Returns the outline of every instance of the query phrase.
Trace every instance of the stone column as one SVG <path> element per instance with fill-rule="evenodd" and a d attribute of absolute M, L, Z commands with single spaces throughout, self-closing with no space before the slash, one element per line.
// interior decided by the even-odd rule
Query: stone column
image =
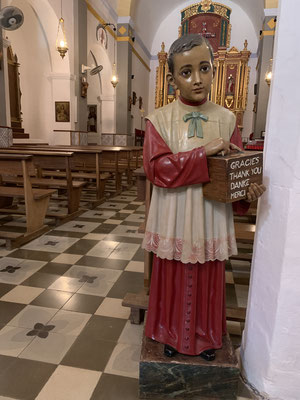
<path fill-rule="evenodd" d="M 117 25 L 117 34 L 118 38 L 117 47 L 117 71 L 119 82 L 116 88 L 116 133 L 121 134 L 131 134 L 131 113 L 129 109 L 129 96 L 131 96 L 131 86 L 132 64 L 132 47 L 130 43 L 132 40 L 132 29 L 129 23 L 121 23 Z"/>
<path fill-rule="evenodd" d="M 300 2 L 296 0 L 281 0 L 279 4 L 274 53 L 274 64 L 266 128 L 266 138 L 264 160 L 264 181 L 268 188 L 259 205 L 251 280 L 246 322 L 241 351 L 244 374 L 249 382 L 262 393 L 266 393 L 270 399 L 293 400 L 299 399 L 300 387 L 300 297 L 299 293 L 300 271 L 300 254 L 299 250 L 300 236 L 300 123 L 299 101 L 300 83 L 299 74 L 300 54 L 297 50 L 300 42 L 300 34 L 298 18 L 300 11 Z"/>
<path fill-rule="evenodd" d="M 75 0 L 74 3 L 74 69 L 76 77 L 77 77 L 75 85 L 75 95 L 77 99 L 77 116 L 75 124 L 75 129 L 83 130 L 87 130 L 87 98 L 81 97 L 81 76 L 82 78 L 81 68 L 82 64 L 87 65 L 87 5 L 85 0 Z"/>
<path fill-rule="evenodd" d="M 1 63 L 0 72 L 0 125 L 5 126 L 11 126 L 10 107 L 9 87 L 8 74 L 7 51 L 8 46 L 9 48 L 10 42 L 3 37 L 3 30 L 0 29 L 0 53 L 2 53 L 2 61 L 0 55 L 0 65 Z"/>

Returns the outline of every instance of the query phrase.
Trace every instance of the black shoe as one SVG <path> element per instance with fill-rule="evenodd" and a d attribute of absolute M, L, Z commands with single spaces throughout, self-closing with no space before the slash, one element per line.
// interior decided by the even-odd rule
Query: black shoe
<path fill-rule="evenodd" d="M 168 357 L 173 357 L 178 353 L 177 350 L 170 346 L 166 344 L 164 347 L 164 355 Z"/>
<path fill-rule="evenodd" d="M 201 353 L 200 354 L 201 357 L 207 361 L 213 361 L 215 358 L 215 350 L 213 349 L 210 349 L 206 350 Z"/>

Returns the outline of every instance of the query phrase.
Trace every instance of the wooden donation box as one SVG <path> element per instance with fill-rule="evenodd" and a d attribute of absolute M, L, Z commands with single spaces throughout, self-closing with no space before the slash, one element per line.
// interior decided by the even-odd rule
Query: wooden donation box
<path fill-rule="evenodd" d="M 262 152 L 245 151 L 230 154 L 225 156 L 211 156 L 207 158 L 210 182 L 203 185 L 203 193 L 206 198 L 217 201 L 227 203 L 238 201 L 246 198 L 247 187 L 252 183 L 262 184 L 263 154 Z"/>

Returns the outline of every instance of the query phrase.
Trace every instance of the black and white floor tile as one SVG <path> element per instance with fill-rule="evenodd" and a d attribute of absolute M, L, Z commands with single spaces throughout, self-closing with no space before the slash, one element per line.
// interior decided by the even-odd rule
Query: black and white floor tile
<path fill-rule="evenodd" d="M 133 188 L 91 210 L 87 210 L 74 220 L 53 228 L 50 232 L 16 250 L 8 251 L 0 246 L 0 399 L 75 400 L 138 400 L 138 369 L 143 325 L 132 325 L 129 321 L 129 309 L 122 306 L 122 299 L 127 292 L 139 292 L 143 287 L 143 251 L 140 247 L 143 235 L 137 231 L 144 218 L 144 205 L 136 200 L 137 190 Z M 227 264 L 226 272 L 228 304 L 245 308 L 247 300 L 249 273 L 249 265 L 236 262 Z M 239 323 L 229 323 L 228 327 L 237 347 L 243 326 Z M 24 230 L 24 218 L 20 217 L 17 223 L 2 217 L 0 224 Z M 239 399 L 253 398 L 241 382 L 239 389 Z"/>

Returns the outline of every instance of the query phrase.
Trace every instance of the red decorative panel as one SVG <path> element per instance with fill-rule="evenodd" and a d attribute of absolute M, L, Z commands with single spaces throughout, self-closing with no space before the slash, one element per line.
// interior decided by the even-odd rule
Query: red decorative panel
<path fill-rule="evenodd" d="M 216 52 L 220 46 L 222 39 L 222 18 L 220 15 L 207 13 L 205 14 L 199 14 L 194 16 L 189 19 L 189 33 L 199 33 L 206 37 L 209 41 L 213 48 L 214 52 Z"/>

